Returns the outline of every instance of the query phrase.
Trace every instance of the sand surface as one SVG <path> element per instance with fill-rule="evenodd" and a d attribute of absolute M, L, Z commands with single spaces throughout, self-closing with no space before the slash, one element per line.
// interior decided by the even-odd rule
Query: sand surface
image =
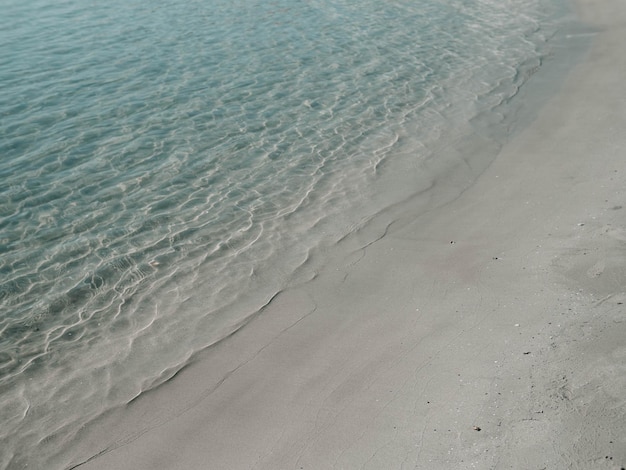
<path fill-rule="evenodd" d="M 313 281 L 280 293 L 259 316 L 236 334 L 212 348 L 170 381 L 84 432 L 66 468 L 95 469 L 468 469 L 619 469 L 626 466 L 626 84 L 626 3 L 620 0 L 580 0 L 576 12 L 590 26 L 591 46 L 529 126 L 515 135 L 473 185 L 453 201 L 414 217 L 409 210 L 392 222 L 375 242 L 356 233 L 342 242 L 340 252 Z"/>

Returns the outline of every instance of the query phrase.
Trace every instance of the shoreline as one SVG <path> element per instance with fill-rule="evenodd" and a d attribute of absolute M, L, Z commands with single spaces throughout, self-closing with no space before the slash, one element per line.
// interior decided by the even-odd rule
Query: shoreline
<path fill-rule="evenodd" d="M 81 433 L 71 461 L 63 468 L 100 469 L 247 468 L 618 468 L 626 466 L 626 349 L 621 341 L 626 333 L 626 192 L 621 183 L 626 172 L 624 124 L 626 62 L 620 50 L 626 35 L 618 23 L 626 19 L 626 6 L 579 0 L 576 5 L 579 16 L 597 30 L 586 58 L 572 68 L 558 92 L 547 100 L 535 119 L 512 137 L 475 183 L 450 203 L 414 218 L 406 217 L 389 225 L 380 240 L 365 244 L 356 232 L 342 242 L 341 253 L 312 281 L 283 291 L 247 327 L 204 352 L 171 380 Z"/>

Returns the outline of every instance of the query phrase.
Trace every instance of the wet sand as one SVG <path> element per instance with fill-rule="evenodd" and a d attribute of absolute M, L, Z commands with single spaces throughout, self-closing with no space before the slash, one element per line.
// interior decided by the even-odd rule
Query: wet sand
<path fill-rule="evenodd" d="M 170 381 L 84 431 L 66 468 L 97 469 L 378 469 L 525 468 L 619 469 L 626 466 L 626 153 L 626 4 L 618 1 L 579 0 L 576 11 L 589 26 L 592 43 L 582 60 L 574 65 L 556 94 L 544 103 L 533 122 L 511 139 L 477 181 L 452 202 L 414 216 L 409 211 L 392 220 L 375 241 L 356 233 L 345 239 L 324 270 L 314 280 L 280 293 L 252 322 L 202 355 Z"/>

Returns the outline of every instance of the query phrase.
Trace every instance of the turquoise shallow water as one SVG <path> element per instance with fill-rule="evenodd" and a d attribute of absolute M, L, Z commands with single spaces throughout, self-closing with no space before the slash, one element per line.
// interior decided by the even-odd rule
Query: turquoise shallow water
<path fill-rule="evenodd" d="M 0 468 L 36 468 L 66 449 L 73 436 L 98 416 L 172 376 L 194 353 L 232 332 L 288 284 L 314 277 L 316 256 L 384 208 L 433 184 L 432 166 L 447 141 L 489 124 L 491 137 L 506 134 L 503 109 L 546 57 L 563 7 L 549 0 L 351 1 L 124 1 L 94 2 L 33 0 L 29 2 L 5 1 L 0 39 L 0 420 Z"/>

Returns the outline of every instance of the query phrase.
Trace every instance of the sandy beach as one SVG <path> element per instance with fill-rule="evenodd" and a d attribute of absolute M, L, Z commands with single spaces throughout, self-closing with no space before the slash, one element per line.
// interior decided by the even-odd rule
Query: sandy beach
<path fill-rule="evenodd" d="M 248 325 L 205 352 L 171 380 L 81 432 L 65 468 L 96 469 L 506 469 L 618 469 L 626 467 L 626 157 L 626 55 L 626 2 L 578 0 L 575 6 L 591 45 L 527 126 L 515 132 L 490 166 L 459 196 L 419 212 L 409 202 L 393 218 L 382 217 L 366 230 L 349 235 L 328 257 L 329 261 L 313 280 L 279 293 Z"/>

